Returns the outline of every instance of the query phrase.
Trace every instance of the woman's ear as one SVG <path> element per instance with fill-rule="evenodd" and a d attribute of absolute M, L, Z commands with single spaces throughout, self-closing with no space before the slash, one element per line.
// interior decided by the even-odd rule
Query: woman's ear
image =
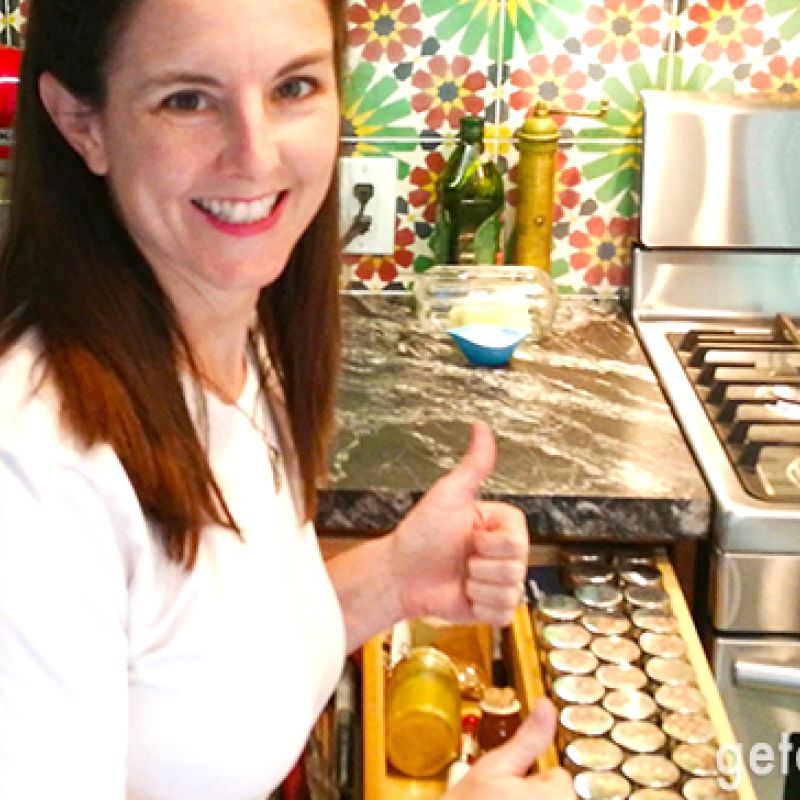
<path fill-rule="evenodd" d="M 39 79 L 39 94 L 42 102 L 55 126 L 66 140 L 84 160 L 89 170 L 97 175 L 105 175 L 108 168 L 103 137 L 98 112 L 79 100 L 68 90 L 50 72 L 43 72 Z"/>

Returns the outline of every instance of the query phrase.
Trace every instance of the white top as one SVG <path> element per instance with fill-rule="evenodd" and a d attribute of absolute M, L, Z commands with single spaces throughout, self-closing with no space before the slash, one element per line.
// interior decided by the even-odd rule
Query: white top
<path fill-rule="evenodd" d="M 264 434 L 274 442 L 274 429 L 262 411 L 259 432 L 245 410 L 256 408 L 257 381 L 252 369 L 237 408 L 207 394 L 211 465 L 245 539 L 215 526 L 205 529 L 196 567 L 190 573 L 165 559 L 117 457 L 107 445 L 82 451 L 59 426 L 53 386 L 46 384 L 31 397 L 36 345 L 31 335 L 0 361 L 0 800 L 260 800 L 276 787 L 297 759 L 313 723 L 336 685 L 344 655 L 344 623 L 310 523 L 300 526 L 284 475 L 276 495 Z"/>

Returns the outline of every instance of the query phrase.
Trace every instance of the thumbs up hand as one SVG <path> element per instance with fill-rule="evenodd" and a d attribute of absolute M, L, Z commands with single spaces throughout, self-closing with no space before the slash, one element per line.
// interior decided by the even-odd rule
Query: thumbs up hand
<path fill-rule="evenodd" d="M 493 470 L 495 458 L 495 447 L 491 431 L 485 423 L 475 422 L 473 426 L 470 446 L 461 461 L 445 476 L 437 481 L 401 522 L 393 535 L 391 561 L 395 587 L 399 594 L 405 618 L 433 614 L 455 622 L 480 622 L 495 625 L 508 625 L 514 609 L 521 601 L 520 587 L 525 576 L 529 543 L 526 521 L 520 510 L 506 503 L 486 502 L 476 499 L 481 483 Z"/>
<path fill-rule="evenodd" d="M 556 711 L 548 700 L 539 700 L 530 715 L 525 719 L 512 738 L 502 745 L 481 757 L 463 779 L 444 795 L 443 800 L 493 800 L 498 797 L 507 800 L 576 800 L 571 779 L 567 772 L 559 768 L 528 776 L 528 771 L 533 761 L 549 746 L 554 734 L 556 722 Z"/>

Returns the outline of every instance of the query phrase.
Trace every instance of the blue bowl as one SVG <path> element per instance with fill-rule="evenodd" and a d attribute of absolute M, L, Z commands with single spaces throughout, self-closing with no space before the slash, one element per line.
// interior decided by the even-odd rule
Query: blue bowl
<path fill-rule="evenodd" d="M 447 331 L 463 354 L 471 364 L 491 367 L 504 365 L 510 360 L 517 345 L 530 334 L 530 330 L 511 328 L 493 324 L 476 323 L 450 329 Z"/>

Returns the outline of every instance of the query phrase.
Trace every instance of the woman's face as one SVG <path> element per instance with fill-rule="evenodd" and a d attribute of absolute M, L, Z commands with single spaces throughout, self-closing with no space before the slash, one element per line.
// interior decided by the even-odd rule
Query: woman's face
<path fill-rule="evenodd" d="M 86 159 L 91 171 L 106 176 L 126 226 L 168 294 L 180 309 L 187 302 L 225 303 L 239 298 L 251 302 L 258 290 L 280 276 L 293 247 L 318 210 L 329 186 L 337 152 L 338 104 L 331 24 L 322 0 L 143 0 L 111 58 L 107 73 L 107 103 L 92 122 L 99 145 Z"/>

